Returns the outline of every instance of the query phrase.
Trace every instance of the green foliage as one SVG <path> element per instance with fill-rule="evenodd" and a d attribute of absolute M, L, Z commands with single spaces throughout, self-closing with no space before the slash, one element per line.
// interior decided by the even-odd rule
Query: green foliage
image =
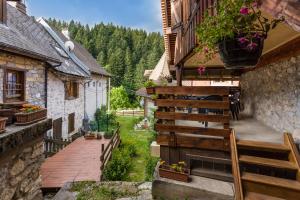
<path fill-rule="evenodd" d="M 157 85 L 151 80 L 149 80 L 144 83 L 144 87 L 149 88 L 150 87 L 154 87 Z"/>
<path fill-rule="evenodd" d="M 145 180 L 147 181 L 151 181 L 153 180 L 153 176 L 155 169 L 156 166 L 159 160 L 159 158 L 156 158 L 149 155 L 146 160 L 145 174 L 146 174 Z"/>
<path fill-rule="evenodd" d="M 256 0 L 223 0 L 214 6 L 217 11 L 215 16 L 209 16 L 210 7 L 208 12 L 206 10 L 205 18 L 197 28 L 196 31 L 200 45 L 201 43 L 199 50 L 205 52 L 206 57 L 209 59 L 217 52 L 216 45 L 218 43 L 226 38 L 234 38 L 235 36 L 244 37 L 251 45 L 258 36 L 261 38 L 265 38 L 270 30 L 276 27 L 279 22 L 284 19 L 277 19 L 270 21 L 266 18 L 262 16 L 261 12 L 258 8 L 258 4 Z M 202 63 L 204 63 L 208 60 L 206 60 Z"/>
<path fill-rule="evenodd" d="M 130 156 L 129 156 L 127 151 L 124 150 L 124 148 L 119 148 L 121 149 L 116 149 L 113 151 L 112 158 L 107 165 L 103 171 L 104 179 L 110 181 L 123 181 L 127 179 L 129 171 L 132 166 L 132 164 Z"/>
<path fill-rule="evenodd" d="M 128 94 L 123 86 L 121 86 L 119 87 L 113 88 L 111 91 L 110 101 L 111 105 L 111 108 L 114 110 L 120 109 L 129 108 L 131 107 L 129 99 Z"/>
<path fill-rule="evenodd" d="M 74 39 L 85 47 L 97 59 L 98 63 L 105 67 L 112 75 L 112 87 L 118 87 L 123 85 L 125 88 L 131 103 L 135 102 L 135 91 L 143 86 L 145 79 L 143 75 L 145 70 L 154 68 L 164 52 L 163 36 L 159 33 L 147 33 L 146 31 L 142 30 L 128 28 L 111 24 L 106 24 L 100 23 L 90 28 L 89 26 L 76 22 L 72 21 L 68 23 L 64 21 L 60 21 L 49 18 L 48 23 L 60 31 L 64 28 L 68 28 L 71 38 Z"/>
<path fill-rule="evenodd" d="M 95 115 L 95 122 L 91 122 L 90 125 L 92 130 L 95 129 L 97 129 L 93 131 L 104 132 L 108 134 L 109 134 L 114 131 L 117 127 L 116 115 L 114 112 L 108 113 L 106 107 L 102 105 L 101 109 L 97 109 Z"/>
<path fill-rule="evenodd" d="M 137 150 L 136 146 L 132 143 L 127 143 L 122 145 L 125 152 L 127 152 L 127 156 L 128 155 L 132 158 L 136 157 L 137 155 Z"/>

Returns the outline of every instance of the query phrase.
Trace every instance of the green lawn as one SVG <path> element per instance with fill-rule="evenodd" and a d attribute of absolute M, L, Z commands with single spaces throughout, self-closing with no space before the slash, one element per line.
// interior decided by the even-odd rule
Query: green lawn
<path fill-rule="evenodd" d="M 149 131 L 135 131 L 134 128 L 135 122 L 136 122 L 138 118 L 134 117 L 118 117 L 117 119 L 121 126 L 120 131 L 121 139 L 122 143 L 131 143 L 135 145 L 137 149 L 137 156 L 133 158 L 133 166 L 129 174 L 129 180 L 127 181 L 133 181 L 135 182 L 144 181 L 146 176 L 145 175 L 146 159 L 149 158 L 150 150 L 150 143 L 149 141 L 153 138 L 153 134 Z"/>

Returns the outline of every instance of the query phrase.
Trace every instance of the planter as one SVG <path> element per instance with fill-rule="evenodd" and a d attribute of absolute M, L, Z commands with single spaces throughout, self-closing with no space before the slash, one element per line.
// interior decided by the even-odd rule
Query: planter
<path fill-rule="evenodd" d="M 174 170 L 169 166 L 165 165 L 161 165 L 159 168 L 159 173 L 160 177 L 161 177 L 178 181 L 185 182 L 189 182 L 189 170 L 185 169 L 184 168 L 184 172 L 178 172 Z"/>
<path fill-rule="evenodd" d="M 0 117 L 4 117 L 7 118 L 6 125 L 10 125 L 14 123 L 16 119 L 15 120 L 15 115 L 17 112 L 17 110 L 12 108 L 13 109 L 0 109 Z"/>
<path fill-rule="evenodd" d="M 47 118 L 47 109 L 43 109 L 38 111 L 29 113 L 19 113 L 15 114 L 16 118 L 16 122 L 15 124 L 19 126 L 29 125 L 45 119 Z"/>
<path fill-rule="evenodd" d="M 1 117 L 0 118 L 0 134 L 5 132 L 7 118 Z"/>
<path fill-rule="evenodd" d="M 156 94 L 155 93 L 155 87 L 147 87 L 146 90 L 148 95 Z"/>
<path fill-rule="evenodd" d="M 254 41 L 257 45 L 256 49 L 250 50 L 248 49 L 246 45 L 242 46 L 239 41 L 235 38 L 233 39 L 226 39 L 221 42 L 218 44 L 219 52 L 221 59 L 224 63 L 225 64 L 225 68 L 230 69 L 242 69 L 255 67 L 259 60 L 262 54 L 262 52 L 264 45 L 264 39 L 255 39 L 255 41 Z"/>

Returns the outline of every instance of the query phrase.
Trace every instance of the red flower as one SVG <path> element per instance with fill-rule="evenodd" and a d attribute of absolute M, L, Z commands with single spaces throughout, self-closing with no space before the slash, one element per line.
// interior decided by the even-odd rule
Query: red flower
<path fill-rule="evenodd" d="M 250 50 L 252 50 L 257 49 L 255 48 L 259 45 L 257 43 L 251 42 L 252 43 L 248 44 L 247 48 Z"/>
<path fill-rule="evenodd" d="M 248 7 L 243 7 L 240 9 L 240 13 L 243 15 L 248 15 L 249 14 L 249 10 Z"/>
<path fill-rule="evenodd" d="M 238 37 L 238 41 L 242 44 L 248 43 L 249 41 L 247 38 L 243 37 L 239 38 Z"/>
<path fill-rule="evenodd" d="M 206 68 L 204 66 L 200 66 L 197 70 L 199 74 L 200 75 L 201 75 L 205 72 Z"/>

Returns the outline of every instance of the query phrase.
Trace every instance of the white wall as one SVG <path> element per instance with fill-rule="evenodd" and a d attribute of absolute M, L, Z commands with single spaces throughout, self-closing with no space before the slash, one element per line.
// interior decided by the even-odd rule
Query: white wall
<path fill-rule="evenodd" d="M 92 79 L 91 82 L 87 83 L 86 84 L 85 91 L 86 89 L 86 113 L 88 116 L 90 120 L 94 120 L 94 115 L 97 109 L 97 108 L 101 108 L 102 105 L 106 106 L 107 104 L 107 94 L 108 78 L 98 75 L 92 75 Z"/>
<path fill-rule="evenodd" d="M 84 117 L 84 89 L 83 84 L 79 84 L 79 98 L 72 100 L 65 100 L 65 90 L 63 81 L 51 72 L 49 72 L 48 77 L 48 92 L 47 96 L 48 102 L 48 118 L 52 118 L 54 120 L 62 117 L 63 119 L 62 134 L 63 138 L 67 139 L 69 137 L 73 134 L 77 132 L 80 127 L 82 127 L 82 121 Z M 72 134 L 68 134 L 68 115 L 75 112 L 75 130 Z M 52 135 L 52 129 L 48 134 Z"/>

